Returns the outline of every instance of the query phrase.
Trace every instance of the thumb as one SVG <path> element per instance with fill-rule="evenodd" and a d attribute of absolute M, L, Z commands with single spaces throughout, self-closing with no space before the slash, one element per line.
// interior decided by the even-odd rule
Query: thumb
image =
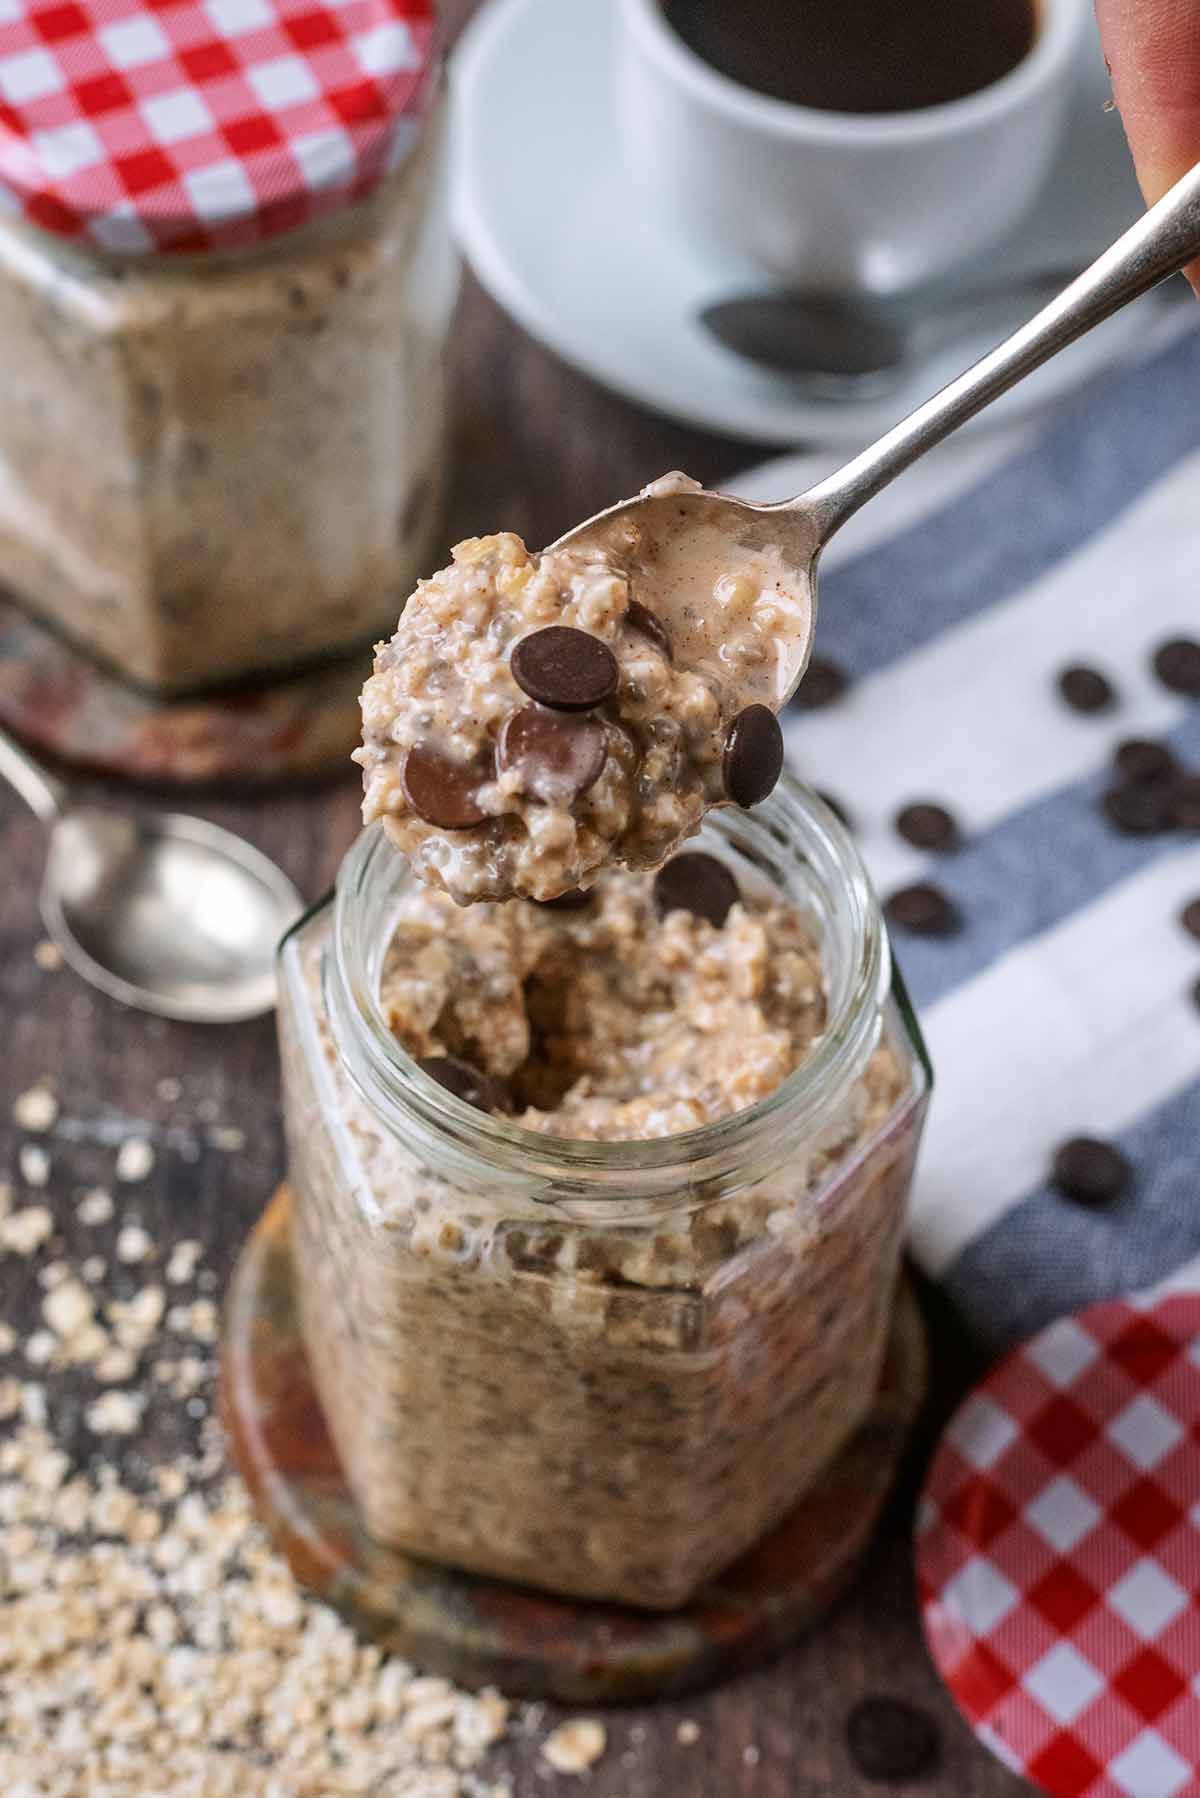
<path fill-rule="evenodd" d="M 1112 75 L 1113 90 L 1147 203 L 1152 203 L 1200 160 L 1200 0 L 1095 0 L 1102 42 Z M 1200 292 L 1200 264 L 1193 264 L 1188 276 Z"/>

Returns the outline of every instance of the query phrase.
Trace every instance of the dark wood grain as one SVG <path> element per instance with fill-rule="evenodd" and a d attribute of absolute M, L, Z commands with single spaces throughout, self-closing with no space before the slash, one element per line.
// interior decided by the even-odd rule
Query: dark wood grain
<path fill-rule="evenodd" d="M 112 1229 L 85 1230 L 74 1218 L 74 1199 L 90 1183 L 113 1185 L 113 1139 L 130 1119 L 155 1144 L 159 1159 L 147 1182 L 119 1192 L 124 1217 L 137 1216 L 164 1246 L 181 1236 L 199 1236 L 224 1279 L 240 1243 L 283 1171 L 274 1034 L 268 1021 L 214 1032 L 144 1019 L 92 994 L 69 972 L 45 973 L 35 962 L 37 888 L 43 849 L 39 829 L 7 792 L 0 797 L 0 1025 L 0 1169 L 12 1169 L 18 1201 L 43 1199 L 57 1215 L 64 1250 L 75 1260 L 94 1250 L 111 1256 Z M 593 1798 L 864 1798 L 876 1791 L 849 1768 L 842 1742 L 843 1715 L 857 1698 L 877 1691 L 907 1696 L 933 1709 L 945 1729 L 941 1771 L 920 1787 L 933 1798 L 1008 1798 L 1024 1789 L 980 1749 L 957 1719 L 926 1660 L 914 1608 L 904 1502 L 852 1596 L 812 1638 L 775 1667 L 684 1705 L 616 1713 L 608 1719 L 610 1746 L 585 1787 Z M 469 281 L 454 333 L 460 461 L 449 536 L 507 526 L 542 544 L 578 518 L 675 465 L 715 482 L 749 460 L 744 446 L 680 429 L 605 394 L 527 341 Z M 323 891 L 357 828 L 357 780 L 347 776 L 318 790 L 202 804 L 204 813 L 246 834 L 282 863 L 308 897 Z M 64 1104 L 45 1193 L 25 1191 L 16 1172 L 19 1134 L 10 1122 L 12 1099 L 43 1074 L 51 1076 Z M 559 1798 L 581 1786 L 552 1776 L 538 1753 L 551 1713 L 522 1727 L 495 1757 L 495 1774 L 508 1773 L 518 1798 Z M 161 1395 L 150 1404 L 143 1433 L 123 1451 L 132 1464 L 172 1452 L 193 1437 L 197 1425 L 177 1402 Z M 0 1313 L 28 1332 L 41 1295 L 30 1263 L 0 1257 Z M 56 1375 L 53 1418 L 66 1447 L 83 1456 L 97 1446 L 80 1424 L 84 1387 Z M 245 1149 L 235 1153 L 211 1144 L 212 1121 L 244 1131 Z M 145 1270 L 117 1270 L 109 1274 L 110 1290 L 123 1296 L 145 1281 Z M 700 1724 L 700 1741 L 686 1747 L 675 1734 L 685 1716 Z M 182 1082 L 178 1102 L 164 1102 L 156 1088 L 165 1076 Z M 455 0 L 448 10 L 456 22 L 471 10 L 473 0 Z M 966 1365 L 956 1345 L 943 1357 L 959 1371 Z M 947 1326 L 938 1322 L 934 1346 L 948 1343 Z"/>

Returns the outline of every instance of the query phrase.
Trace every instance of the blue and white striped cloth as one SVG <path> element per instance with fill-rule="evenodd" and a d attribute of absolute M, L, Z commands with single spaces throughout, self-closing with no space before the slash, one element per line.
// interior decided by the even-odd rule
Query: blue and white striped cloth
<path fill-rule="evenodd" d="M 1200 894 L 1200 837 L 1178 834 L 1142 839 L 1119 835 L 1097 810 L 1114 744 L 1130 735 L 1159 737 L 1200 770 L 1200 706 L 1166 692 L 1148 666 L 1153 648 L 1171 635 L 1200 635 L 1200 328 L 1174 317 L 1135 365 L 1097 381 L 1046 422 L 947 445 L 873 502 L 830 548 L 823 569 L 818 645 L 855 679 L 847 699 L 821 712 L 787 714 L 791 765 L 845 802 L 880 891 L 928 876 L 959 901 L 967 927 L 947 942 L 895 936 L 897 954 L 923 1022 L 938 1079 L 912 1211 L 911 1249 L 989 1349 L 1000 1350 L 1065 1311 L 1178 1274 L 1200 1287 L 1200 1013 L 1190 991 L 1200 972 L 1200 945 L 1179 926 L 1181 907 Z M 1132 1192 L 1106 1210 L 1086 1210 L 1056 1195 L 1046 1176 L 1054 1146 L 1076 1133 L 1116 1140 L 1137 1170 Z M 899 841 L 890 822 L 899 806 L 915 798 L 939 798 L 956 813 L 969 838 L 958 853 L 929 857 Z M 1118 708 L 1092 717 L 1071 712 L 1056 693 L 1056 672 L 1073 661 L 1100 666 L 1119 690 Z M 834 461 L 826 456 L 776 462 L 735 484 L 756 499 L 795 493 Z"/>

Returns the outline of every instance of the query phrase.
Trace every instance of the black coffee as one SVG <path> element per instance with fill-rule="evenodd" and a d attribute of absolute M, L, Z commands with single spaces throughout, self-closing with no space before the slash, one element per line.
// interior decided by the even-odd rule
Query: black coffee
<path fill-rule="evenodd" d="M 790 103 L 842 112 L 879 113 L 907 111 L 955 100 L 989 85 L 1013 69 L 1030 52 L 1036 33 L 1036 0 L 663 0 L 665 16 L 684 43 L 714 68 L 747 88 Z"/>

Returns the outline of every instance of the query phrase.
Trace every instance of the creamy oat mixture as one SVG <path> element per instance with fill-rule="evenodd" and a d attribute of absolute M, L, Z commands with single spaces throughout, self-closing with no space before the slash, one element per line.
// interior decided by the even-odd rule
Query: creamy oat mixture
<path fill-rule="evenodd" d="M 452 1153 L 400 1120 L 389 1128 L 352 1082 L 326 1013 L 323 969 L 330 919 L 320 913 L 290 947 L 280 1011 L 299 1291 L 315 1376 L 353 1491 L 374 1534 L 420 1555 L 565 1593 L 664 1608 L 680 1604 L 784 1516 L 857 1428 L 871 1400 L 886 1343 L 922 1088 L 895 1017 L 817 1126 L 749 1141 L 736 1173 L 713 1182 L 682 1160 L 651 1216 L 637 1198 L 639 1174 L 586 1192 L 613 1202 L 596 1214 L 545 1201 L 539 1180 L 503 1173 L 485 1142 L 465 1135 Z M 689 852 L 650 874 L 604 873 L 589 896 L 546 907 L 524 902 L 459 908 L 443 893 L 407 883 L 379 992 L 394 1035 L 440 1084 L 546 1138 L 648 1140 L 729 1118 L 772 1092 L 811 1052 L 825 1024 L 824 980 L 814 934 L 800 910 L 765 890 L 741 892 L 726 864 Z"/>
<path fill-rule="evenodd" d="M 417 1059 L 449 1055 L 484 1070 L 501 1086 L 497 1102 L 527 1128 L 562 1137 L 635 1141 L 681 1133 L 731 1115 L 767 1096 L 798 1067 L 823 1026 L 825 1007 L 821 970 L 810 929 L 796 909 L 765 897 L 734 902 L 721 928 L 681 907 L 666 909 L 650 877 L 620 871 L 600 877 L 586 904 L 571 911 L 519 902 L 458 908 L 444 893 L 415 886 L 402 904 L 380 991 L 396 1039 Z"/>
<path fill-rule="evenodd" d="M 384 628 L 430 552 L 440 520 L 445 414 L 444 338 L 455 289 L 455 265 L 443 214 L 441 129 L 431 121 L 421 148 L 368 199 L 246 255 L 108 259 L 5 217 L 0 225 L 0 325 L 4 378 L 0 425 L 0 581 L 72 639 L 128 677 L 161 690 L 184 690 L 353 648 Z"/>
<path fill-rule="evenodd" d="M 451 566 L 418 585 L 390 642 L 380 645 L 363 696 L 364 819 L 381 818 L 422 879 L 447 891 L 461 903 L 519 895 L 544 900 L 592 879 L 603 865 L 654 868 L 697 826 L 706 810 L 722 802 L 755 803 L 775 784 L 783 750 L 774 711 L 783 698 L 790 647 L 809 628 L 809 596 L 793 591 L 778 552 L 746 549 L 698 532 L 686 555 L 673 557 L 669 591 L 655 577 L 662 545 L 641 542 L 639 526 L 602 556 L 568 547 L 531 556 L 518 536 L 505 532 L 459 543 Z M 663 496 L 697 487 L 677 474 L 647 490 Z"/>

